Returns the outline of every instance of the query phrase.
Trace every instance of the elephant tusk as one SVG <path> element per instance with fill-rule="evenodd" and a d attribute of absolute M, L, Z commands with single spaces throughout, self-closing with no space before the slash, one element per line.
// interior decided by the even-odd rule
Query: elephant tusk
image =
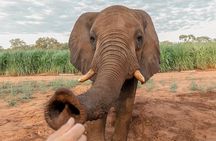
<path fill-rule="evenodd" d="M 86 81 L 92 77 L 95 73 L 91 68 L 88 72 L 79 79 L 78 80 L 79 82 L 83 82 Z"/>
<path fill-rule="evenodd" d="M 139 70 L 136 70 L 134 73 L 134 77 L 141 82 L 142 85 L 145 81 L 145 78 L 144 77 Z"/>

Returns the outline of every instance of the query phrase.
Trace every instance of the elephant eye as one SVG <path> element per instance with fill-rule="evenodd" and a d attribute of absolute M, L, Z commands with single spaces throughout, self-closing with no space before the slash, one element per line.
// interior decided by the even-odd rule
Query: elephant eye
<path fill-rule="evenodd" d="M 141 47 L 143 43 L 143 36 L 142 35 L 138 35 L 136 38 L 136 40 L 137 48 L 141 48 Z"/>
<path fill-rule="evenodd" d="M 90 35 L 90 40 L 91 42 L 95 42 L 95 37 L 91 36 Z"/>
<path fill-rule="evenodd" d="M 96 44 L 96 39 L 94 35 L 91 35 L 90 37 L 90 41 L 93 47 L 95 48 Z"/>
<path fill-rule="evenodd" d="M 140 34 L 137 38 L 138 43 L 139 42 L 142 42 L 143 38 Z"/>

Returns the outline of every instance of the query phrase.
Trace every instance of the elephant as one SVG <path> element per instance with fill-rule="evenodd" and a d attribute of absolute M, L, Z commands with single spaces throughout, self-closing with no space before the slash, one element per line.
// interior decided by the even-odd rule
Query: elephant
<path fill-rule="evenodd" d="M 116 110 L 116 114 L 115 129 L 112 138 L 113 141 L 126 141 L 130 123 L 138 81 L 140 81 L 142 84 L 149 80 L 153 75 L 159 71 L 160 67 L 160 56 L 159 41 L 151 18 L 144 10 L 132 9 L 119 5 L 115 5 L 106 8 L 99 12 L 88 12 L 81 15 L 76 22 L 74 26 L 69 39 L 70 61 L 83 75 L 78 81 L 83 82 L 90 79 L 93 83 L 90 89 L 86 92 L 77 96 L 75 96 L 73 92 L 64 88 L 57 90 L 46 106 L 45 113 L 45 118 L 47 122 L 53 129 L 57 129 L 67 121 L 70 117 L 74 117 L 77 122 L 84 123 L 91 121 L 98 123 L 97 128 L 88 130 L 86 131 L 94 133 L 94 134 L 89 133 L 88 140 L 104 140 L 104 135 L 100 135 L 95 132 L 101 132 L 104 134 L 105 123 L 107 114 L 110 108 L 114 106 Z M 94 126 L 93 124 L 88 126 Z"/>

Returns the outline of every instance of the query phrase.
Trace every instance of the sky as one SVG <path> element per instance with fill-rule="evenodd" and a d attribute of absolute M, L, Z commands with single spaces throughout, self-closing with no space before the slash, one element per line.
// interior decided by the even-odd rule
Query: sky
<path fill-rule="evenodd" d="M 123 5 L 131 8 L 142 9 L 149 13 L 152 18 L 154 24 L 160 41 L 169 40 L 169 41 L 178 42 L 179 35 L 184 34 L 192 34 L 196 36 L 208 36 L 212 38 L 216 38 L 216 0 L 141 0 L 73 0 L 0 0 L 0 45 L 6 48 L 10 46 L 9 39 L 19 38 L 30 44 L 34 44 L 39 37 L 54 37 L 60 42 L 67 42 L 71 31 L 76 20 L 83 12 L 100 11 L 105 8 L 112 5 Z"/>

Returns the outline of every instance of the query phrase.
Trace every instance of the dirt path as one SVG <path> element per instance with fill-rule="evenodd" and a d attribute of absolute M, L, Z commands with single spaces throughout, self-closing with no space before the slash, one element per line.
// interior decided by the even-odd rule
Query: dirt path
<path fill-rule="evenodd" d="M 200 72 L 190 71 L 192 72 L 183 72 L 179 73 L 175 72 L 171 73 L 161 73 L 154 76 L 147 84 L 140 86 L 137 92 L 136 103 L 134 108 L 132 121 L 129 134 L 129 141 L 209 141 L 216 141 L 216 71 Z M 48 127 L 44 119 L 43 113 L 44 105 L 49 98 L 53 94 L 53 90 L 46 93 L 35 93 L 32 100 L 18 105 L 14 107 L 10 107 L 4 100 L 0 100 L 0 141 L 43 141 L 54 131 Z M 17 82 L 28 80 L 41 80 L 50 81 L 56 79 L 77 79 L 77 76 L 32 76 L 28 77 L 0 77 L 0 82 L 11 81 L 16 83 Z M 89 86 L 82 85 L 74 88 L 73 91 L 79 93 L 87 90 Z M 108 127 L 107 132 L 110 134 L 112 127 Z"/>

